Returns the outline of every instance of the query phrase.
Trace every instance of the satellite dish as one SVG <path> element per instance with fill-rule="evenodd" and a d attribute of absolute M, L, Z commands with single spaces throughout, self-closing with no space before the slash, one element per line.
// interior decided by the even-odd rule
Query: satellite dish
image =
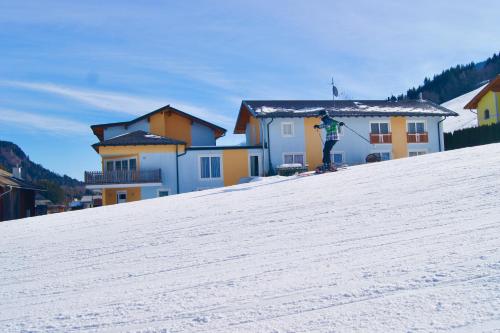
<path fill-rule="evenodd" d="M 332 77 L 332 83 L 331 81 L 332 89 L 333 98 L 338 97 L 339 94 L 338 91 L 337 87 L 334 85 L 334 81 Z"/>

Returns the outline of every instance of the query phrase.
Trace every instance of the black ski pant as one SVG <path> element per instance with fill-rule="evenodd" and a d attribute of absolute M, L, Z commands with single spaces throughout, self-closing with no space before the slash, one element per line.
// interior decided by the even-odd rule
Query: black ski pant
<path fill-rule="evenodd" d="M 327 164 L 330 165 L 331 163 L 331 150 L 338 140 L 328 140 L 324 143 L 323 154 L 323 164 Z"/>

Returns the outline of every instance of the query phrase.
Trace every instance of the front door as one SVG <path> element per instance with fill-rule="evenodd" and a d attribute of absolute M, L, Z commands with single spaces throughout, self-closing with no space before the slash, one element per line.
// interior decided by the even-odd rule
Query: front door
<path fill-rule="evenodd" d="M 254 156 L 250 156 L 250 176 L 253 177 L 257 177 L 260 175 L 259 168 L 259 157 L 256 155 L 252 155 Z"/>
<path fill-rule="evenodd" d="M 116 200 L 118 204 L 127 202 L 127 192 L 125 191 L 120 191 L 116 193 L 117 197 L 117 200 Z"/>

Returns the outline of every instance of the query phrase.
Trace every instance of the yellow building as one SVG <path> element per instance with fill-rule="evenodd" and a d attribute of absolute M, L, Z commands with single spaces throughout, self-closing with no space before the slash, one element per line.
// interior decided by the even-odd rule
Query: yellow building
<path fill-rule="evenodd" d="M 463 108 L 466 109 L 477 109 L 477 117 L 479 126 L 485 125 L 489 125 L 499 123 L 500 115 L 500 75 L 492 80 Z"/>

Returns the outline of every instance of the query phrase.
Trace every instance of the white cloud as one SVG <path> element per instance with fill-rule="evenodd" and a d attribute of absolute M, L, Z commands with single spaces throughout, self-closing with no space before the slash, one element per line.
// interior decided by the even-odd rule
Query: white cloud
<path fill-rule="evenodd" d="M 90 131 L 89 126 L 83 123 L 51 116 L 44 116 L 37 114 L 21 111 L 5 109 L 0 109 L 0 121 L 4 124 L 8 124 L 33 130 L 41 130 L 56 135 L 71 135 L 75 134 L 82 135 L 88 135 Z"/>
<path fill-rule="evenodd" d="M 127 114 L 137 116 L 145 114 L 168 104 L 182 111 L 214 123 L 220 123 L 224 126 L 232 125 L 234 120 L 228 117 L 213 112 L 205 108 L 180 101 L 170 99 L 148 98 L 105 91 L 85 90 L 47 83 L 26 82 L 16 81 L 0 81 L 0 85 L 23 89 L 49 93 L 71 99 L 100 109 L 104 111 L 108 111 Z"/>

